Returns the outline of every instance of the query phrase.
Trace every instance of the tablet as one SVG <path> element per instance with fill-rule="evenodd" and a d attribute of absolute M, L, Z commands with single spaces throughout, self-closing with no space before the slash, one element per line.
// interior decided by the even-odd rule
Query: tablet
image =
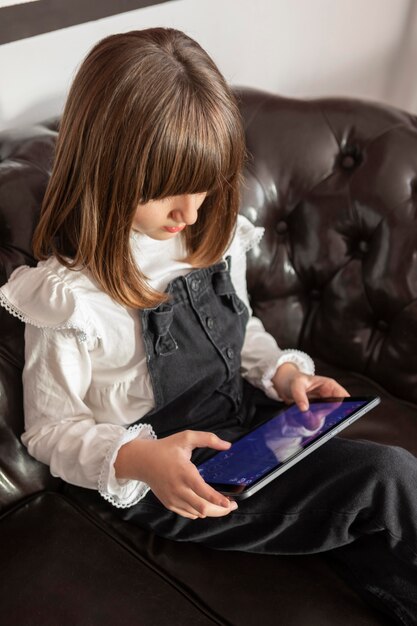
<path fill-rule="evenodd" d="M 243 499 L 252 495 L 326 442 L 342 430 L 380 403 L 380 397 L 348 397 L 311 400 L 309 410 L 303 412 L 294 404 L 278 412 L 275 416 L 233 442 L 232 446 L 226 451 L 221 451 L 197 466 L 198 470 L 205 481 L 222 493 L 237 499 Z"/>

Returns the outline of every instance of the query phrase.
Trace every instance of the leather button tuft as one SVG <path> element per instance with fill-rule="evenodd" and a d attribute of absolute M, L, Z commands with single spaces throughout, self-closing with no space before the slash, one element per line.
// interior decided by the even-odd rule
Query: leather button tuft
<path fill-rule="evenodd" d="M 342 168 L 350 170 L 356 167 L 362 163 L 363 157 L 361 149 L 359 145 L 354 143 L 350 143 L 348 144 L 344 144 L 341 149 L 340 162 Z"/>
<path fill-rule="evenodd" d="M 321 296 L 321 292 L 317 289 L 313 289 L 312 291 L 311 289 L 310 296 L 311 300 L 317 301 L 320 300 Z"/>
<path fill-rule="evenodd" d="M 368 242 L 364 240 L 360 240 L 358 244 L 358 249 L 360 253 L 364 254 L 368 251 L 369 247 Z"/>
<path fill-rule="evenodd" d="M 200 281 L 196 279 L 193 279 L 191 282 L 191 288 L 193 291 L 197 291 L 199 288 Z"/>
<path fill-rule="evenodd" d="M 229 347 L 226 351 L 226 354 L 229 359 L 232 359 L 234 356 L 234 352 L 233 348 Z"/>
<path fill-rule="evenodd" d="M 286 222 L 284 220 L 280 220 L 276 225 L 276 232 L 281 235 L 286 234 L 288 230 L 288 226 Z"/>
<path fill-rule="evenodd" d="M 212 317 L 207 317 L 206 320 L 206 324 L 209 329 L 212 329 L 214 326 L 214 321 Z"/>
<path fill-rule="evenodd" d="M 379 320 L 376 325 L 379 331 L 384 332 L 384 333 L 388 331 L 389 327 L 389 323 L 384 320 Z"/>
<path fill-rule="evenodd" d="M 356 162 L 353 156 L 349 155 L 344 155 L 341 160 L 341 164 L 344 169 L 351 169 L 355 167 L 356 163 Z"/>

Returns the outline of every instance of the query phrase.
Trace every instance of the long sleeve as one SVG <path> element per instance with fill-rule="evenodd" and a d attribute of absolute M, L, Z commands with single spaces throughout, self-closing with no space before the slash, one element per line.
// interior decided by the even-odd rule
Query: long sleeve
<path fill-rule="evenodd" d="M 25 324 L 25 365 L 23 370 L 25 427 L 22 440 L 33 457 L 50 466 L 51 473 L 70 483 L 99 491 L 104 498 L 119 508 L 131 506 L 145 495 L 149 487 L 140 481 L 116 480 L 114 465 L 118 450 L 126 442 L 137 437 L 156 438 L 150 425 L 142 424 L 127 428 L 128 424 L 140 419 L 152 406 L 153 402 L 146 376 L 146 367 L 139 348 L 132 356 L 127 341 L 121 343 L 127 346 L 122 352 L 118 335 L 112 342 L 99 326 L 100 320 L 97 316 L 93 320 L 88 302 L 93 302 L 105 321 L 123 313 L 121 307 L 117 308 L 107 296 L 97 301 L 99 294 L 94 284 L 80 272 L 72 272 L 52 258 L 34 268 L 23 266 L 16 269 L 7 283 L 0 288 L 0 304 Z M 128 335 L 133 321 L 125 311 L 121 323 Z M 123 387 L 123 380 L 127 380 L 125 397 L 129 394 L 130 403 L 121 400 L 120 391 Z M 107 377 L 121 382 L 114 390 Z M 97 388 L 108 390 L 104 396 L 97 395 Z M 107 357 L 103 347 L 103 338 L 111 355 Z M 101 355 L 102 365 L 97 369 L 97 354 Z M 96 392 L 95 401 L 91 402 L 90 393 Z M 109 375 L 105 363 L 113 365 Z M 122 363 L 116 363 L 116 355 L 120 356 Z M 128 384 L 134 378 L 134 390 Z M 135 364 L 135 368 L 129 367 L 131 360 Z"/>
<path fill-rule="evenodd" d="M 269 397 L 279 400 L 278 395 L 271 381 L 278 367 L 285 362 L 293 362 L 303 373 L 314 375 L 314 363 L 310 357 L 302 351 L 290 349 L 282 350 L 272 336 L 265 329 L 261 321 L 253 315 L 248 296 L 246 280 L 246 254 L 248 250 L 258 245 L 264 233 L 264 229 L 255 227 L 245 218 L 240 215 L 235 238 L 230 250 L 232 258 L 232 264 L 231 275 L 237 294 L 247 306 L 250 314 L 241 356 L 242 362 L 242 376 L 255 386 L 261 388 Z"/>
<path fill-rule="evenodd" d="M 91 362 L 86 340 L 72 329 L 58 331 L 27 325 L 25 333 L 25 365 L 23 373 L 25 422 L 26 428 L 22 438 L 31 455 L 40 461 L 49 465 L 51 473 L 70 483 L 87 488 L 98 489 L 103 497 L 118 507 L 130 506 L 142 498 L 150 488 L 139 480 L 116 480 L 113 464 L 119 448 L 128 441 L 137 437 L 155 438 L 153 431 L 148 424 L 137 425 L 127 429 L 121 425 L 112 423 L 111 415 L 105 423 L 98 423 L 84 400 L 92 380 Z"/>

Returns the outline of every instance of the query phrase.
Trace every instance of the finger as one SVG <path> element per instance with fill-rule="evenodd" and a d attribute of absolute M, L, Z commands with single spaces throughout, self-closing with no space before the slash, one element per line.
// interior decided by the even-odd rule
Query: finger
<path fill-rule="evenodd" d="M 333 379 L 325 377 L 315 376 L 310 378 L 306 377 L 299 377 L 294 380 L 291 391 L 292 390 L 293 398 L 300 410 L 304 411 L 308 409 L 309 405 L 308 398 L 333 397 L 347 397 L 350 395 L 347 390 Z"/>
<path fill-rule="evenodd" d="M 336 381 L 332 379 L 325 377 L 315 377 L 311 382 L 308 388 L 309 396 L 328 397 L 347 397 L 350 395 L 346 389 Z"/>
<path fill-rule="evenodd" d="M 195 518 L 204 517 L 203 507 L 199 504 L 199 508 L 193 507 L 193 495 L 192 491 L 187 488 L 183 488 L 180 493 L 176 494 L 175 497 L 171 498 L 170 502 L 166 505 L 168 509 L 174 512 L 179 512 L 180 510 L 182 515 L 186 512 L 188 516 Z"/>
<path fill-rule="evenodd" d="M 335 386 L 333 389 L 332 393 L 333 393 L 335 397 L 349 397 L 350 393 L 341 385 L 335 381 Z"/>
<path fill-rule="evenodd" d="M 225 441 L 219 437 L 214 433 L 202 431 L 195 431 L 189 430 L 184 432 L 184 434 L 187 444 L 194 449 L 198 447 L 207 447 L 219 450 L 226 450 L 231 446 L 231 442 Z"/>
<path fill-rule="evenodd" d="M 181 499 L 178 497 L 175 503 L 175 508 L 181 509 L 186 511 L 201 518 L 204 518 L 208 516 L 213 517 L 220 517 L 228 514 L 237 508 L 237 504 L 228 500 L 228 506 L 226 507 L 216 505 L 209 502 L 195 493 L 190 488 L 181 492 Z"/>
<path fill-rule="evenodd" d="M 190 497 L 189 501 L 193 503 L 193 508 L 199 511 L 199 517 L 221 517 L 227 515 L 237 508 L 237 504 L 233 501 L 228 501 L 228 507 L 219 506 L 208 501 L 200 497 L 196 493 L 191 492 L 189 496 Z"/>
<path fill-rule="evenodd" d="M 309 407 L 309 402 L 307 394 L 307 387 L 308 379 L 305 379 L 299 376 L 294 382 L 291 388 L 293 399 L 296 404 L 301 411 L 306 411 Z"/>
<path fill-rule="evenodd" d="M 171 493 L 170 499 L 166 499 L 162 497 L 156 492 L 154 490 L 154 494 L 166 508 L 170 511 L 178 513 L 182 515 L 185 513 L 187 513 L 186 517 L 194 518 L 194 519 L 201 516 L 199 511 L 192 507 L 187 500 L 180 496 Z"/>
<path fill-rule="evenodd" d="M 222 517 L 228 515 L 238 507 L 234 506 L 231 502 L 230 508 L 226 509 L 223 507 L 219 507 L 215 505 L 211 504 L 208 505 L 206 509 L 206 517 Z"/>

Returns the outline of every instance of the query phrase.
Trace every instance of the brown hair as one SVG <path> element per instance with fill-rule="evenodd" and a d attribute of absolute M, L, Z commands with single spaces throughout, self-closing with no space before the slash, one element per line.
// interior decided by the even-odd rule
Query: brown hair
<path fill-rule="evenodd" d="M 218 261 L 226 249 L 234 230 L 238 212 L 240 179 L 245 150 L 241 120 L 234 96 L 213 61 L 197 43 L 183 33 L 174 29 L 154 28 L 110 36 L 98 43 L 82 63 L 71 88 L 61 122 L 52 174 L 47 188 L 33 242 L 35 256 L 40 260 L 54 254 L 62 264 L 73 269 L 86 268 L 101 288 L 120 304 L 141 308 L 154 306 L 165 299 L 165 295 L 150 288 L 132 257 L 129 241 L 135 210 L 140 202 L 189 193 L 210 192 L 200 209 L 198 221 L 184 231 L 188 261 L 194 266 L 202 267 Z"/>

